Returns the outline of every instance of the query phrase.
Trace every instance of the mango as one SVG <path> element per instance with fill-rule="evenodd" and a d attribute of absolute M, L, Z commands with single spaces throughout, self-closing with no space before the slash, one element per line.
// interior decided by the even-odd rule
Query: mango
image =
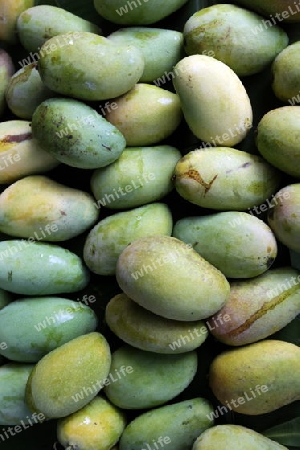
<path fill-rule="evenodd" d="M 95 331 L 98 322 L 97 317 L 93 310 L 89 307 L 82 303 L 74 302 L 65 298 L 53 297 L 34 297 L 15 300 L 0 311 L 0 340 L 6 343 L 7 347 L 4 349 L 0 349 L 0 354 L 13 361 L 26 362 L 37 362 L 46 354 L 65 343 L 79 336 Z"/>
<path fill-rule="evenodd" d="M 96 25 L 79 17 L 64 9 L 50 5 L 39 5 L 35 6 L 31 5 L 33 7 L 30 7 L 20 14 L 17 21 L 17 28 L 20 41 L 24 48 L 29 52 L 37 52 L 47 40 L 58 35 L 67 33 L 68 32 L 89 32 L 97 34 L 100 30 Z"/>
<path fill-rule="evenodd" d="M 284 172 L 297 178 L 300 178 L 300 151 L 298 135 L 300 120 L 300 106 L 284 106 L 272 110 L 266 113 L 258 123 L 256 139 L 256 145 L 259 152 L 270 164 Z"/>
<path fill-rule="evenodd" d="M 296 4 L 295 0 L 265 0 L 263 3 L 259 0 L 237 0 L 237 3 L 241 4 L 247 8 L 252 9 L 262 14 L 267 17 L 268 21 L 267 26 L 271 27 L 274 26 L 275 18 L 271 16 L 276 16 L 278 21 L 283 22 L 291 23 L 292 22 L 300 22 L 300 11 L 299 4 Z"/>
<path fill-rule="evenodd" d="M 165 89 L 143 83 L 137 83 L 133 89 L 119 98 L 115 99 L 115 108 L 110 110 L 105 118 L 118 129 L 126 139 L 127 147 L 134 146 L 147 146 L 156 144 L 167 138 L 176 130 L 180 123 L 182 118 L 182 113 L 179 99 L 177 95 Z"/>
<path fill-rule="evenodd" d="M 172 71 L 173 67 L 182 57 L 184 52 L 183 47 L 183 33 L 178 31 L 168 29 L 148 27 L 130 27 L 119 29 L 106 37 L 116 44 L 124 44 L 133 45 L 139 48 L 142 52 L 144 58 L 145 64 L 143 73 L 139 82 L 153 82 L 159 87 L 159 82 L 158 78 Z"/>
<path fill-rule="evenodd" d="M 295 183 L 284 187 L 278 191 L 271 201 L 271 207 L 268 214 L 268 222 L 276 237 L 276 238 L 290 249 L 296 252 L 300 252 L 300 183 Z"/>
<path fill-rule="evenodd" d="M 184 58 L 175 65 L 174 72 L 173 85 L 180 99 L 184 117 L 191 131 L 197 138 L 214 145 L 231 147 L 242 141 L 251 129 L 253 116 L 250 100 L 246 90 L 240 79 L 231 68 L 222 62 L 210 56 L 204 55 L 192 55 Z"/>
<path fill-rule="evenodd" d="M 192 381 L 197 371 L 197 353 L 194 351 L 176 355 L 165 355 L 141 350 L 127 345 L 120 348 L 112 354 L 112 362 L 110 372 L 114 377 L 112 382 L 105 386 L 104 391 L 109 400 L 115 405 L 123 409 L 149 409 L 166 403 L 181 393 Z"/>
<path fill-rule="evenodd" d="M 244 211 L 265 202 L 279 187 L 282 179 L 281 173 L 259 156 L 233 148 L 221 147 L 192 150 L 179 160 L 174 170 L 175 187 L 180 196 L 192 203 L 202 207 L 226 211 Z"/>
<path fill-rule="evenodd" d="M 288 46 L 280 52 L 273 62 L 271 67 L 273 78 L 272 87 L 273 91 L 277 98 L 284 102 L 289 102 L 292 106 L 299 103 L 300 99 L 299 92 L 300 94 L 299 71 L 299 54 L 300 42 L 297 41 Z"/>
<path fill-rule="evenodd" d="M 6 106 L 5 92 L 9 83 L 10 79 L 14 72 L 14 67 L 13 62 L 10 56 L 5 50 L 1 49 L 0 50 L 0 117 L 2 116 L 5 110 Z M 0 11 L 1 9 L 1 2 L 0 4 Z"/>
<path fill-rule="evenodd" d="M 6 363 L 0 367 L 0 425 L 19 425 L 21 421 L 28 423 L 28 417 L 30 420 L 31 413 L 25 403 L 24 396 L 25 398 L 25 389 L 28 378 L 34 366 L 30 364 L 24 364 Z"/>
<path fill-rule="evenodd" d="M 208 418 L 213 409 L 209 402 L 205 399 L 197 397 L 191 399 L 160 407 L 146 412 L 138 416 L 128 424 L 123 433 L 120 440 L 119 445 L 120 450 L 137 450 L 157 448 L 163 447 L 167 449 L 178 450 L 189 450 L 197 437 L 204 431 L 213 425 L 213 419 Z"/>
<path fill-rule="evenodd" d="M 33 137 L 30 122 L 23 120 L 9 120 L 0 123 L 0 184 L 10 184 L 26 176 L 36 174 L 40 174 L 51 170 L 59 165 L 59 161 L 42 148 Z"/>
<path fill-rule="evenodd" d="M 213 57 L 229 66 L 239 77 L 251 75 L 260 72 L 271 63 L 274 59 L 288 44 L 289 38 L 285 31 L 275 25 L 271 27 L 263 27 L 261 22 L 264 18 L 257 14 L 246 9 L 230 4 L 215 4 L 194 13 L 184 25 L 185 50 L 188 55 L 199 54 L 206 52 L 212 52 Z"/>
<path fill-rule="evenodd" d="M 181 154 L 177 148 L 169 145 L 158 145 L 151 147 L 127 147 L 123 152 L 117 161 L 104 168 L 96 169 L 92 175 L 91 180 L 91 189 L 94 196 L 96 198 L 98 207 L 103 206 L 110 209 L 126 209 L 140 206 L 160 200 L 175 188 L 171 179 L 176 164 L 181 157 Z"/>
<path fill-rule="evenodd" d="M 92 399 L 96 397 L 102 386 L 100 381 L 105 380 L 109 372 L 111 361 L 111 355 L 108 343 L 103 335 L 97 332 L 91 333 L 77 337 L 55 349 L 40 359 L 33 369 L 27 382 L 25 394 L 25 400 L 30 410 L 37 412 L 41 412 L 48 418 L 59 418 L 68 416 L 86 406 Z"/>
<path fill-rule="evenodd" d="M 71 32 L 56 36 L 46 41 L 40 51 L 39 72 L 43 81 L 49 89 L 60 94 L 83 100 L 98 101 L 114 98 L 124 94 L 134 87 L 142 75 L 144 68 L 144 59 L 140 50 L 133 46 L 117 45 L 106 38 L 90 32 Z"/>
<path fill-rule="evenodd" d="M 290 267 L 284 267 L 269 270 L 263 274 L 250 280 L 234 281 L 230 282 L 230 295 L 228 300 L 218 313 L 209 318 L 207 322 L 213 336 L 220 341 L 228 345 L 239 346 L 255 342 L 270 336 L 284 327 L 296 317 L 300 312 L 300 272 L 297 271 Z M 226 316 L 230 320 L 225 320 Z"/>
<path fill-rule="evenodd" d="M 59 419 L 57 425 L 57 436 L 60 443 L 66 448 L 75 448 L 78 450 L 109 450 L 119 439 L 126 425 L 126 419 L 123 413 L 117 408 L 104 398 L 98 396 L 82 409 L 63 419 Z"/>
<path fill-rule="evenodd" d="M 50 241 L 64 241 L 79 235 L 91 227 L 97 221 L 98 215 L 98 211 L 93 202 L 93 198 L 89 193 L 63 185 L 45 176 L 39 175 L 32 175 L 17 181 L 5 189 L 0 195 L 0 231 L 8 234 L 12 236 L 28 238 L 32 241 L 36 239 Z"/>
<path fill-rule="evenodd" d="M 161 20 L 177 10 L 187 2 L 187 0 L 170 0 L 162 4 L 160 0 L 152 0 L 149 4 L 147 0 L 138 0 L 124 4 L 124 0 L 94 0 L 94 7 L 100 16 L 116 24 L 135 25 L 145 25 L 152 24 Z"/>
<path fill-rule="evenodd" d="M 42 102 L 54 94 L 43 84 L 38 71 L 36 62 L 25 66 L 13 74 L 9 82 L 5 92 L 5 97 L 9 108 L 13 113 L 16 116 L 22 119 L 31 119 L 34 111 Z"/>
<path fill-rule="evenodd" d="M 271 412 L 300 399 L 300 381 L 298 375 L 300 367 L 300 348 L 294 344 L 278 340 L 270 340 L 265 340 L 242 347 L 222 352 L 212 362 L 209 372 L 209 383 L 212 390 L 217 399 L 230 410 L 243 414 L 252 415 L 258 415 Z"/>
<path fill-rule="evenodd" d="M 34 0 L 10 0 L 8 3 L 7 0 L 0 0 L 1 21 L 0 34 L 0 40 L 8 43 L 9 44 L 15 44 L 18 42 L 17 27 L 17 21 L 20 14 L 27 9 L 33 6 L 35 2 Z"/>
<path fill-rule="evenodd" d="M 208 336 L 208 330 L 204 321 L 200 321 L 185 322 L 166 319 L 150 312 L 133 301 L 123 293 L 117 295 L 111 299 L 106 306 L 105 317 L 106 322 L 109 327 L 120 339 L 134 347 L 145 351 L 166 354 L 178 354 L 190 352 L 197 348 L 205 341 Z"/>
<path fill-rule="evenodd" d="M 84 260 L 89 269 L 94 273 L 101 275 L 114 275 L 116 270 L 117 260 L 124 248 L 134 240 L 149 235 L 171 235 L 173 222 L 171 213 L 167 205 L 160 203 L 153 203 L 126 211 L 117 213 L 107 217 L 98 222 L 89 233 L 84 244 L 83 255 Z"/>
<path fill-rule="evenodd" d="M 266 271 L 273 263 L 277 255 L 277 245 L 275 237 L 270 227 L 261 220 L 254 216 L 244 212 L 228 211 L 202 216 L 186 217 L 177 221 L 173 229 L 173 236 L 192 246 L 201 256 L 221 271 L 226 277 L 233 278 L 251 278 L 259 275 Z"/>
<path fill-rule="evenodd" d="M 223 425 L 216 425 L 206 430 L 198 437 L 191 450 L 219 450 L 222 446 L 225 448 L 229 448 L 232 450 L 239 450 L 242 448 L 245 450 L 288 450 L 287 448 L 253 430 L 240 425 L 227 424 Z"/>
<path fill-rule="evenodd" d="M 77 255 L 68 250 L 56 245 L 18 239 L 0 242 L 0 288 L 4 289 L 11 292 L 23 295 L 33 295 L 37 296 L 46 295 L 60 294 L 78 291 L 86 287 L 89 281 L 90 277 L 89 273 L 82 261 Z"/>

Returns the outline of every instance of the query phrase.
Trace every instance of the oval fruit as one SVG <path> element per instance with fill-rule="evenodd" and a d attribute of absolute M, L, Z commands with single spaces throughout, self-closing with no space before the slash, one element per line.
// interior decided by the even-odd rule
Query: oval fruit
<path fill-rule="evenodd" d="M 300 42 L 297 41 L 283 49 L 273 62 L 272 67 L 273 82 L 272 87 L 273 91 L 277 98 L 284 102 L 289 102 L 292 106 L 299 103 L 300 101 L 299 64 L 299 56 Z"/>

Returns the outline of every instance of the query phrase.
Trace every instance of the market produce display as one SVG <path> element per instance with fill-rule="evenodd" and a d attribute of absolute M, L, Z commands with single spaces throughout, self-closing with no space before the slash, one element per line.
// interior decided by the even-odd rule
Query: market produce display
<path fill-rule="evenodd" d="M 267 450 L 300 450 L 300 2 L 264 1 L 237 0 L 232 3 L 200 0 L 0 0 L 0 449 L 7 450 Z"/>

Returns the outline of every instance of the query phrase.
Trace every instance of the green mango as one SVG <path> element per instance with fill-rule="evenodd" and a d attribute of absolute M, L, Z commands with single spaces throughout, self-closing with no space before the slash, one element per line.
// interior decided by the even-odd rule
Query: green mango
<path fill-rule="evenodd" d="M 173 70 L 173 66 L 183 57 L 183 35 L 181 32 L 162 28 L 140 27 L 128 27 L 119 29 L 108 36 L 108 39 L 117 44 L 124 44 L 133 45 L 137 47 L 142 51 L 145 62 L 144 71 L 139 82 L 153 82 L 157 85 L 162 80 L 156 80 Z"/>
<path fill-rule="evenodd" d="M 32 175 L 21 179 L 12 184 L 3 191 L 0 195 L 0 231 L 8 234 L 12 236 L 28 238 L 31 241 L 37 240 L 54 241 L 64 241 L 79 235 L 91 227 L 97 221 L 99 212 L 93 202 L 93 198 L 89 193 L 60 184 L 45 176 L 39 175 Z"/>
<path fill-rule="evenodd" d="M 202 344 L 208 336 L 208 330 L 203 320 L 189 322 L 177 321 L 164 318 L 153 313 L 140 306 L 123 293 L 115 296 L 107 304 L 105 312 L 105 319 L 107 324 L 114 334 L 128 344 L 136 348 L 149 352 L 167 354 L 177 354 L 191 352 Z"/>
<path fill-rule="evenodd" d="M 63 298 L 55 297 L 35 297 L 15 300 L 0 311 L 0 340 L 6 343 L 7 347 L 4 349 L 0 349 L 0 354 L 11 360 L 21 362 L 37 362 L 46 354 L 65 343 L 79 336 L 95 331 L 98 322 L 96 314 L 89 306 Z"/>
<path fill-rule="evenodd" d="M 192 246 L 201 256 L 221 271 L 226 277 L 233 278 L 251 278 L 259 275 L 266 271 L 273 263 L 277 255 L 277 245 L 275 237 L 271 229 L 265 222 L 254 216 L 243 212 L 231 211 L 226 212 L 220 212 L 203 216 L 198 216 L 182 218 L 176 222 L 173 231 L 173 236 Z"/>
<path fill-rule="evenodd" d="M 89 32 L 97 34 L 100 30 L 96 25 L 79 17 L 64 9 L 50 5 L 42 4 L 30 7 L 20 14 L 17 21 L 17 29 L 20 41 L 24 48 L 29 52 L 37 52 L 47 40 L 58 35 L 67 33 L 68 32 Z M 33 54 L 29 55 L 33 58 Z M 38 54 L 34 55 L 38 58 Z"/>
<path fill-rule="evenodd" d="M 142 414 L 137 417 L 128 424 L 123 433 L 120 440 L 119 445 L 120 450 L 139 450 L 166 447 L 171 444 L 169 448 L 173 450 L 190 450 L 195 439 L 204 431 L 213 425 L 213 419 L 209 418 L 213 410 L 209 402 L 201 397 L 183 401 L 153 409 Z"/>
<path fill-rule="evenodd" d="M 186 200 L 201 207 L 227 211 L 244 211 L 265 202 L 279 187 L 282 179 L 281 173 L 259 156 L 232 148 L 220 147 L 193 150 L 179 160 L 175 168 L 174 174 L 176 191 Z"/>
<path fill-rule="evenodd" d="M 124 94 L 133 88 L 143 74 L 144 66 L 144 59 L 141 51 L 133 46 L 117 45 L 106 38 L 90 32 L 72 32 L 53 37 L 45 42 L 39 53 L 40 58 L 38 67 L 42 79 L 48 88 L 60 94 L 83 100 L 98 101 L 114 98 Z"/>
<path fill-rule="evenodd" d="M 181 393 L 192 381 L 197 371 L 197 353 L 194 351 L 176 355 L 165 355 L 141 350 L 128 346 L 123 346 L 112 354 L 112 362 L 110 371 L 112 378 L 103 389 L 109 400 L 115 405 L 123 409 L 149 409 L 166 403 Z"/>
<path fill-rule="evenodd" d="M 300 106 L 284 106 L 272 110 L 266 113 L 258 123 L 256 139 L 256 145 L 258 150 L 263 157 L 267 161 L 275 167 L 288 174 L 299 179 L 300 177 L 300 160 L 299 141 L 298 137 L 300 120 Z"/>
<path fill-rule="evenodd" d="M 32 118 L 32 130 L 34 138 L 38 141 L 43 148 L 59 161 L 73 167 L 84 169 L 94 169 L 106 166 L 117 160 L 125 148 L 126 141 L 123 135 L 118 129 L 99 114 L 92 108 L 79 101 L 72 99 L 52 98 L 41 103 L 36 109 Z"/>
<path fill-rule="evenodd" d="M 0 242 L 0 288 L 4 289 L 11 292 L 23 295 L 48 295 L 68 293 L 78 291 L 87 286 L 90 278 L 89 272 L 83 264 L 82 260 L 74 253 L 57 245 L 16 239 Z"/>
<path fill-rule="evenodd" d="M 293 106 L 300 103 L 300 99 L 299 62 L 300 64 L 299 57 L 300 41 L 296 41 L 296 42 L 288 46 L 280 52 L 273 62 L 271 69 L 273 78 L 272 87 L 273 91 L 277 98 L 284 102 L 288 102 Z"/>
<path fill-rule="evenodd" d="M 6 106 L 5 92 L 9 83 L 10 79 L 14 72 L 14 66 L 12 60 L 10 56 L 5 50 L 1 49 L 0 50 L 0 119 L 3 114 L 5 110 Z M 0 33 L 1 35 L 1 30 Z"/>
<path fill-rule="evenodd" d="M 94 273 L 102 275 L 115 275 L 117 260 L 124 248 L 134 240 L 149 235 L 171 235 L 173 222 L 171 213 L 167 205 L 160 203 L 154 203 L 127 211 L 116 213 L 101 220 L 89 233 L 85 241 L 83 257 L 86 264 L 90 270 Z"/>
<path fill-rule="evenodd" d="M 31 373 L 26 385 L 25 400 L 30 410 L 43 413 L 46 418 L 59 418 L 68 416 L 86 406 L 98 393 L 101 389 L 103 380 L 105 380 L 109 372 L 111 361 L 111 355 L 109 345 L 105 338 L 101 333 L 94 332 L 75 338 L 53 350 L 42 358 L 35 366 Z"/>
<path fill-rule="evenodd" d="M 0 8 L 2 17 L 0 31 L 0 41 L 3 41 L 11 45 L 18 44 L 17 24 L 17 20 L 20 14 L 27 9 L 33 6 L 35 2 L 34 0 L 11 0 L 8 2 L 5 0 L 0 0 Z"/>
<path fill-rule="evenodd" d="M 173 237 L 165 236 L 148 236 L 134 241 L 123 250 L 117 262 L 116 278 L 120 287 L 126 295 L 143 307 L 156 314 L 166 318 L 181 321 L 193 321 L 207 318 L 219 310 L 225 303 L 229 296 L 230 286 L 225 276 L 188 245 Z"/>
<path fill-rule="evenodd" d="M 212 52 L 213 57 L 229 66 L 239 77 L 251 75 L 260 72 L 270 64 L 274 59 L 288 44 L 288 34 L 278 26 L 264 27 L 262 23 L 263 17 L 246 9 L 230 4 L 215 4 L 205 8 L 203 8 L 192 15 L 184 25 L 185 52 L 189 55 Z"/>
<path fill-rule="evenodd" d="M 135 25 L 146 25 L 155 23 L 168 16 L 185 4 L 188 0 L 169 0 L 163 3 L 159 0 L 153 0 L 148 3 L 148 0 L 141 0 L 129 1 L 124 4 L 124 0 L 94 0 L 94 6 L 100 16 L 116 24 Z"/>
<path fill-rule="evenodd" d="M 247 8 L 252 9 L 264 15 L 268 20 L 267 22 L 265 19 L 266 26 L 270 27 L 274 26 L 277 22 L 300 22 L 300 9 L 299 4 L 296 3 L 295 0 L 265 0 L 262 2 L 259 0 L 237 0 L 236 2 L 246 7 Z"/>
<path fill-rule="evenodd" d="M 128 147 L 124 150 L 119 159 L 110 165 L 104 168 L 96 169 L 92 175 L 91 180 L 91 189 L 99 207 L 104 206 L 110 209 L 126 209 L 140 206 L 160 200 L 172 190 L 174 186 L 171 179 L 175 166 L 181 155 L 178 149 L 169 145 L 159 145 L 151 147 Z"/>

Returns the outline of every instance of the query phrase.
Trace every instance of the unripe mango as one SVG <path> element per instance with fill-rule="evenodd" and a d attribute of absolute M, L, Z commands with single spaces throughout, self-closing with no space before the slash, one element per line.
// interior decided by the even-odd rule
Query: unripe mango
<path fill-rule="evenodd" d="M 300 42 L 298 40 L 292 44 L 287 46 L 285 49 L 280 52 L 273 62 L 272 67 L 272 71 L 273 79 L 272 88 L 277 98 L 284 102 L 288 102 L 292 105 L 298 104 L 300 100 L 299 92 L 300 94 L 299 69 L 299 56 Z"/>
<path fill-rule="evenodd" d="M 9 2 L 6 0 L 0 0 L 1 21 L 0 34 L 0 41 L 6 42 L 10 44 L 16 44 L 18 39 L 17 38 L 17 21 L 20 14 L 27 9 L 33 6 L 35 2 L 34 0 L 10 0 Z"/>
<path fill-rule="evenodd" d="M 2 116 L 6 106 L 5 96 L 5 92 L 7 87 L 9 83 L 9 81 L 14 72 L 14 66 L 11 58 L 8 53 L 4 50 L 0 48 L 0 118 Z M 0 1 L 0 11 L 1 9 L 1 0 Z"/>

